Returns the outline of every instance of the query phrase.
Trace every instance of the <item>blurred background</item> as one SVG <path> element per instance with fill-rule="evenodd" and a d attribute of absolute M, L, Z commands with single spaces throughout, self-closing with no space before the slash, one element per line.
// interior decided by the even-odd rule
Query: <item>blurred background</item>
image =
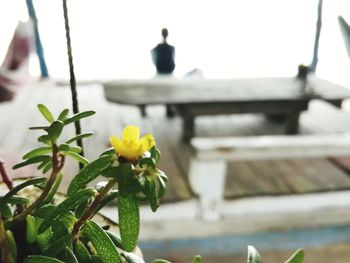
<path fill-rule="evenodd" d="M 287 76 L 296 74 L 296 65 L 310 63 L 312 59 L 317 19 L 317 0 L 302 0 L 288 1 L 268 0 L 264 1 L 254 0 L 185 1 L 155 0 L 146 1 L 136 0 L 127 1 L 111 0 L 92 1 L 77 0 L 69 2 L 69 13 L 76 74 L 78 79 L 150 78 L 156 73 L 150 61 L 150 51 L 160 40 L 160 29 L 166 26 L 169 30 L 168 42 L 176 47 L 176 65 L 175 76 L 180 77 L 194 68 L 201 69 L 206 78 L 229 78 L 246 77 Z M 340 32 L 337 17 L 341 15 L 347 17 L 350 3 L 345 0 L 324 1 L 317 73 L 320 76 L 342 84 L 349 84 L 348 74 L 350 65 Z M 34 1 L 39 24 L 39 29 L 51 78 L 68 79 L 68 64 L 65 56 L 66 52 L 62 5 L 61 1 Z M 5 1 L 0 11 L 0 60 L 4 57 L 18 20 L 27 21 L 28 15 L 25 0 Z M 39 70 L 37 61 L 33 58 L 31 72 L 38 75 Z"/>

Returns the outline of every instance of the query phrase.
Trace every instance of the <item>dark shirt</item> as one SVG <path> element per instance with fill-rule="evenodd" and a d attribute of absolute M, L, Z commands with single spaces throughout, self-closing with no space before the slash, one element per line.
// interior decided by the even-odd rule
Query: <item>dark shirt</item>
<path fill-rule="evenodd" d="M 175 48 L 172 46 L 166 43 L 161 43 L 163 44 L 158 44 L 153 50 L 152 48 L 152 53 L 153 63 L 155 64 L 157 71 L 157 73 L 162 74 L 171 74 L 175 68 L 174 56 L 175 54 Z"/>

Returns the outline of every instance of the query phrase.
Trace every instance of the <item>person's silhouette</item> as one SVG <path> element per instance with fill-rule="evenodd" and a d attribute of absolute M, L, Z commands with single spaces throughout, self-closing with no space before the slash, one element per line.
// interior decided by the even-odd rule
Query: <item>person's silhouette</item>
<path fill-rule="evenodd" d="M 159 75 L 171 75 L 173 72 L 175 68 L 175 64 L 174 60 L 175 56 L 175 47 L 167 43 L 168 32 L 167 28 L 163 28 L 161 31 L 162 38 L 162 42 L 160 43 L 155 47 L 151 50 L 152 59 L 153 63 L 156 67 L 157 73 Z M 175 113 L 173 107 L 172 109 L 172 105 L 166 105 L 166 115 L 169 117 L 173 117 Z M 143 116 L 146 116 L 145 106 L 141 106 L 140 108 Z"/>
<path fill-rule="evenodd" d="M 156 67 L 157 73 L 160 74 L 172 74 L 175 68 L 175 64 L 174 60 L 175 54 L 175 50 L 174 46 L 168 44 L 167 41 L 168 31 L 165 27 L 161 31 L 161 32 L 163 39 L 162 43 L 159 43 L 156 47 L 151 50 L 152 58 L 153 62 Z"/>

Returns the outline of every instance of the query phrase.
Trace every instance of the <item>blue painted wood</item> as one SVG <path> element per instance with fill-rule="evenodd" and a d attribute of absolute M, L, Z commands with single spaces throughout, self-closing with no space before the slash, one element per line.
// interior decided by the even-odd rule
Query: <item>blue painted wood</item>
<path fill-rule="evenodd" d="M 45 78 L 49 77 L 49 75 L 47 67 L 44 56 L 44 51 L 40 37 L 38 27 L 38 21 L 37 19 L 35 9 L 32 0 L 26 0 L 28 12 L 30 16 L 34 23 L 35 44 L 40 66 L 41 74 L 41 78 Z"/>
<path fill-rule="evenodd" d="M 217 253 L 220 254 L 245 253 L 248 245 L 253 245 L 258 251 L 271 250 L 294 250 L 298 248 L 304 248 L 321 247 L 333 244 L 350 242 L 350 225 L 340 225 L 326 228 L 303 229 L 280 231 L 273 231 L 251 234 L 229 235 L 224 235 L 206 238 L 181 239 L 161 241 L 148 241 L 140 242 L 139 246 L 145 254 L 150 253 L 155 253 L 160 251 L 167 252 L 190 252 L 205 255 Z"/>

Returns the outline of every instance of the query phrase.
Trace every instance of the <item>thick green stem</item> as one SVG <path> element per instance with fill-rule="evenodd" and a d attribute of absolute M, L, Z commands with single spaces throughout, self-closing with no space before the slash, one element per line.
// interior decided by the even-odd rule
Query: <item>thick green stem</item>
<path fill-rule="evenodd" d="M 21 221 L 25 219 L 27 215 L 28 215 L 33 211 L 34 211 L 38 204 L 45 200 L 45 199 L 50 192 L 51 189 L 55 181 L 57 176 L 63 167 L 65 159 L 63 155 L 61 161 L 59 164 L 58 157 L 58 149 L 56 144 L 52 144 L 52 171 L 48 181 L 42 193 L 37 200 L 19 214 L 12 219 L 12 222 L 16 223 Z"/>
<path fill-rule="evenodd" d="M 113 187 L 117 182 L 117 180 L 115 179 L 111 179 L 107 184 L 98 194 L 90 206 L 85 212 L 82 216 L 75 224 L 73 228 L 72 233 L 73 240 L 74 240 L 82 225 L 94 215 L 94 212 L 99 205 L 103 199 Z"/>

